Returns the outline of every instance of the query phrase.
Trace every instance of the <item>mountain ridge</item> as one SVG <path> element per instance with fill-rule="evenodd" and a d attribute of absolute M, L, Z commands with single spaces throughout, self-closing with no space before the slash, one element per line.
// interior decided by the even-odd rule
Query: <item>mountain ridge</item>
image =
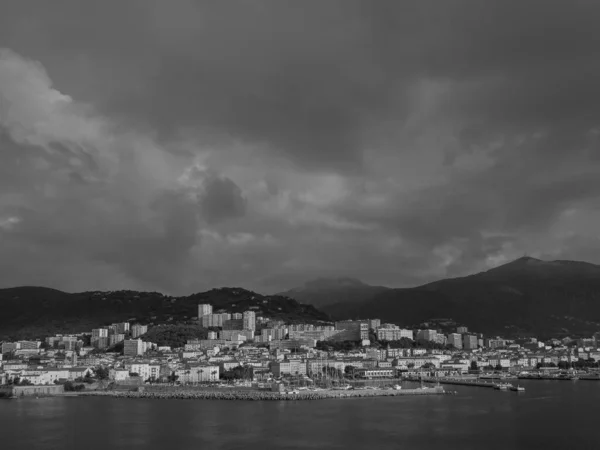
<path fill-rule="evenodd" d="M 480 332 L 510 335 L 527 335 L 538 334 L 542 336 L 576 334 L 600 330 L 600 266 L 587 262 L 567 260 L 544 261 L 536 258 L 525 256 L 485 271 L 461 277 L 443 279 L 411 288 L 387 288 L 361 299 L 357 294 L 351 303 L 343 300 L 323 303 L 318 294 L 302 293 L 302 302 L 319 304 L 321 309 L 335 319 L 377 318 L 406 326 L 411 326 L 435 316 L 450 317 Z M 291 289 L 285 293 L 294 299 L 297 294 Z"/>

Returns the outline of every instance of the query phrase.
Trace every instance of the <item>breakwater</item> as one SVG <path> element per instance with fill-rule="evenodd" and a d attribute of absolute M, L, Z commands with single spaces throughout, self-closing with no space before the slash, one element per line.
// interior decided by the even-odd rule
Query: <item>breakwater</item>
<path fill-rule="evenodd" d="M 453 379 L 433 378 L 413 379 L 408 378 L 411 381 L 419 382 L 422 381 L 426 383 L 435 383 L 451 385 L 456 385 L 476 387 L 493 388 L 495 383 L 477 380 L 461 380 Z"/>
<path fill-rule="evenodd" d="M 381 390 L 339 391 L 334 390 L 312 391 L 301 391 L 297 394 L 252 390 L 231 390 L 225 391 L 176 389 L 165 391 L 104 391 L 82 392 L 79 396 L 108 396 L 120 398 L 180 399 L 227 400 L 265 401 L 295 400 L 317 400 L 339 398 L 361 398 L 427 395 L 435 395 L 454 394 L 454 392 L 447 392 L 441 386 L 424 389 Z"/>

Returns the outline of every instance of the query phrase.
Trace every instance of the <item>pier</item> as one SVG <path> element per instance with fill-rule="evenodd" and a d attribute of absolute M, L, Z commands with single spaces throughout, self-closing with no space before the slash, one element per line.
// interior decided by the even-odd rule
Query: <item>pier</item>
<path fill-rule="evenodd" d="M 489 382 L 473 379 L 469 379 L 459 380 L 455 379 L 433 378 L 421 378 L 423 379 L 407 378 L 408 381 L 418 382 L 422 381 L 425 383 L 436 383 L 450 385 L 457 385 L 475 387 L 494 388 L 495 382 Z"/>

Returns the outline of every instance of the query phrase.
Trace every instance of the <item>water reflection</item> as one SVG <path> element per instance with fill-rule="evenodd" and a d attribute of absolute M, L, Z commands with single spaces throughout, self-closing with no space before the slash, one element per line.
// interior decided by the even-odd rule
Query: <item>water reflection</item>
<path fill-rule="evenodd" d="M 538 382 L 529 382 L 525 395 L 473 388 L 461 388 L 459 396 L 443 397 L 409 397 L 332 400 L 308 402 L 250 402 L 81 398 L 21 399 L 0 402 L 1 450 L 60 449 L 174 449 L 302 449 L 319 448 L 353 450 L 373 447 L 382 450 L 404 447 L 412 449 L 463 448 L 481 447 L 490 450 L 542 448 L 546 450 L 572 448 L 600 448 L 594 421 L 600 383 L 555 383 L 551 385 Z"/>

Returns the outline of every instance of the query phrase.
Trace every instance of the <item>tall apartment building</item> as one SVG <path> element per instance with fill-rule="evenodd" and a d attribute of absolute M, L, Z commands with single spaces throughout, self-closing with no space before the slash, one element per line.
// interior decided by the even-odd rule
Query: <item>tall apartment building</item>
<path fill-rule="evenodd" d="M 198 318 L 200 319 L 205 316 L 210 315 L 212 314 L 213 310 L 212 305 L 208 304 L 199 304 L 198 307 Z"/>
<path fill-rule="evenodd" d="M 470 350 L 477 349 L 478 347 L 478 337 L 475 335 L 464 334 L 462 337 L 463 344 L 463 348 L 466 350 Z"/>
<path fill-rule="evenodd" d="M 115 334 L 125 334 L 130 331 L 130 324 L 127 322 L 121 322 L 123 323 L 118 323 L 112 324 L 115 328 Z"/>
<path fill-rule="evenodd" d="M 100 337 L 108 337 L 108 329 L 106 328 L 102 328 L 98 329 L 92 329 L 92 340 L 93 340 Z"/>
<path fill-rule="evenodd" d="M 94 348 L 103 349 L 108 347 L 109 342 L 108 340 L 109 332 L 108 328 L 102 328 L 98 329 L 92 329 L 91 344 Z"/>
<path fill-rule="evenodd" d="M 419 330 L 417 333 L 417 339 L 428 341 L 436 341 L 437 334 L 438 334 L 436 330 L 432 330 L 426 329 L 428 330 Z"/>
<path fill-rule="evenodd" d="M 243 329 L 246 330 L 252 330 L 252 331 L 256 330 L 256 317 L 255 312 L 251 311 L 245 311 L 243 314 Z"/>
<path fill-rule="evenodd" d="M 121 333 L 117 333 L 119 334 L 113 334 L 109 336 L 109 346 L 113 346 L 125 340 L 125 334 Z"/>
<path fill-rule="evenodd" d="M 231 315 L 231 319 L 236 320 L 242 320 L 243 318 L 243 314 L 241 313 L 232 313 Z"/>
<path fill-rule="evenodd" d="M 266 328 L 261 330 L 261 336 L 262 336 L 264 340 L 268 341 L 269 340 L 280 340 L 284 339 L 288 331 L 284 328 L 277 328 L 273 329 L 269 328 Z"/>
<path fill-rule="evenodd" d="M 243 330 L 244 328 L 244 323 L 243 319 L 233 319 L 232 317 L 232 319 L 224 321 L 222 326 L 223 330 Z"/>
<path fill-rule="evenodd" d="M 458 333 L 449 333 L 447 337 L 447 342 L 455 348 L 458 349 L 462 349 L 463 345 L 462 344 L 462 335 Z"/>
<path fill-rule="evenodd" d="M 128 356 L 132 357 L 140 355 L 144 353 L 145 349 L 144 342 L 140 339 L 131 339 L 124 341 L 124 356 Z"/>
<path fill-rule="evenodd" d="M 468 333 L 468 328 L 465 326 L 461 326 L 457 327 L 457 333 L 459 334 L 463 334 Z"/>
<path fill-rule="evenodd" d="M 132 336 L 134 339 L 139 337 L 148 332 L 148 327 L 149 326 L 145 325 L 136 324 L 131 327 L 131 332 Z"/>
<path fill-rule="evenodd" d="M 367 321 L 357 321 L 348 320 L 342 321 L 335 322 L 335 329 L 339 331 L 346 331 L 342 334 L 344 338 L 343 339 L 335 337 L 333 338 L 339 340 L 363 340 L 368 339 L 369 325 Z"/>
<path fill-rule="evenodd" d="M 227 313 L 220 313 L 222 314 L 216 313 L 218 314 L 209 314 L 201 317 L 201 323 L 204 328 L 210 327 L 222 327 L 224 322 L 231 319 L 231 315 Z"/>

